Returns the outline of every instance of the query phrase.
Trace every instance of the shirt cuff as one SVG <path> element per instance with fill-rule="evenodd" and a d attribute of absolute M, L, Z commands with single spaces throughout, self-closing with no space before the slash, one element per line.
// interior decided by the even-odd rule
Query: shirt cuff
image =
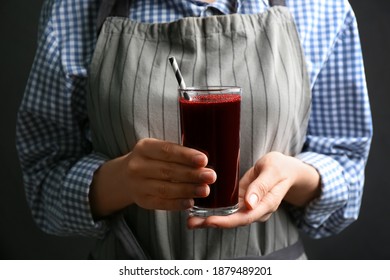
<path fill-rule="evenodd" d="M 84 236 L 97 237 L 103 236 L 107 229 L 107 223 L 103 220 L 95 221 L 92 215 L 89 200 L 89 191 L 95 171 L 104 163 L 109 159 L 105 156 L 98 153 L 92 153 L 79 160 L 68 172 L 65 181 L 65 190 L 64 195 L 67 196 L 63 200 L 65 204 L 65 215 L 66 227 L 72 232 L 76 232 Z"/>
<path fill-rule="evenodd" d="M 306 207 L 302 209 L 295 208 L 293 211 L 294 216 L 298 217 L 298 226 L 312 237 L 321 237 L 325 234 L 326 235 L 334 234 L 338 227 L 336 226 L 333 231 L 331 228 L 323 228 L 325 223 L 328 225 L 339 223 L 329 218 L 336 212 L 342 212 L 342 208 L 347 204 L 348 198 L 348 184 L 345 179 L 343 172 L 343 167 L 334 159 L 328 156 L 312 152 L 303 152 L 295 157 L 312 166 L 319 172 L 321 180 L 321 193 L 319 197 L 315 199 Z"/>

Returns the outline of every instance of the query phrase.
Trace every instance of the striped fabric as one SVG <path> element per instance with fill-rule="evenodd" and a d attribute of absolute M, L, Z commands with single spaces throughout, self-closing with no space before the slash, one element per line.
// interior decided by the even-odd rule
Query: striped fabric
<path fill-rule="evenodd" d="M 101 236 L 108 230 L 105 221 L 94 221 L 89 208 L 88 193 L 93 172 L 108 158 L 91 150 L 89 126 L 86 114 L 85 95 L 88 69 L 96 42 L 96 22 L 99 0 L 45 0 L 40 20 L 38 48 L 18 116 L 17 133 L 17 147 L 22 167 L 27 197 L 34 219 L 44 231 L 60 235 L 76 235 Z M 295 20 L 308 67 L 313 100 L 307 139 L 303 151 L 296 156 L 317 168 L 322 178 L 322 196 L 304 209 L 295 209 L 296 224 L 312 237 L 323 237 L 338 233 L 358 217 L 364 181 L 364 170 L 372 135 L 372 126 L 359 38 L 355 16 L 347 0 L 287 0 L 287 5 Z M 211 5 L 197 1 L 169 0 L 134 0 L 129 18 L 142 22 L 167 22 L 190 16 L 206 16 L 212 11 L 224 14 L 234 13 L 249 14 L 264 12 L 268 7 L 267 0 L 242 1 L 219 0 Z"/>

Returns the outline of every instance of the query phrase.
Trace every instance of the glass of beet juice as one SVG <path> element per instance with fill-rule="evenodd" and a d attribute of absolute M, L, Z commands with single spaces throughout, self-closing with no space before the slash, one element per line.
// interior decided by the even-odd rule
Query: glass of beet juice
<path fill-rule="evenodd" d="M 210 193 L 208 197 L 195 199 L 195 205 L 190 211 L 191 215 L 206 217 L 213 215 L 230 215 L 238 210 L 239 159 L 240 157 L 240 122 L 241 100 L 241 88 L 233 86 L 210 86 L 208 87 L 190 87 L 183 89 L 179 89 L 179 97 L 182 144 L 187 147 L 194 148 L 204 152 L 208 157 L 208 167 L 214 169 L 217 175 L 217 179 L 215 183 L 210 185 Z"/>

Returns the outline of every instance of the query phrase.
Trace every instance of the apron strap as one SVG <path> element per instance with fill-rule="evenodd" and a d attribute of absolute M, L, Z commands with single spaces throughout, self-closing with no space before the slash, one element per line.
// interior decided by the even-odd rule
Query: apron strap
<path fill-rule="evenodd" d="M 99 8 L 97 20 L 96 24 L 97 32 L 99 33 L 103 25 L 103 24 L 107 17 L 111 16 L 126 17 L 128 16 L 130 4 L 130 0 L 102 0 L 101 4 Z"/>
<path fill-rule="evenodd" d="M 274 6 L 278 5 L 281 6 L 286 6 L 286 1 L 284 0 L 269 0 L 269 1 L 270 6 Z"/>

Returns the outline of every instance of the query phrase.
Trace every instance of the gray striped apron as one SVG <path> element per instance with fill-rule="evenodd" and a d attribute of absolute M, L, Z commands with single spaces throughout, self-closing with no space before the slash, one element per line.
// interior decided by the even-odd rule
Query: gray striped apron
<path fill-rule="evenodd" d="M 176 80 L 168 62 L 168 57 L 173 55 L 177 58 L 181 71 L 188 86 L 215 85 L 236 85 L 243 87 L 241 127 L 241 177 L 261 156 L 270 151 L 277 151 L 293 156 L 300 152 L 304 143 L 310 109 L 311 96 L 304 58 L 294 22 L 287 8 L 275 5 L 262 14 L 246 15 L 237 14 L 196 18 L 184 18 L 174 22 L 154 24 L 134 22 L 127 18 L 130 2 L 125 0 L 105 3 L 113 12 L 113 16 L 107 17 L 101 29 L 91 66 L 88 86 L 87 101 L 94 149 L 112 159 L 130 152 L 139 139 L 150 137 L 180 143 L 178 97 Z M 273 258 L 286 259 L 305 258 L 298 232 L 283 203 L 267 222 L 256 222 L 250 225 L 233 229 L 206 229 L 188 230 L 186 226 L 187 212 L 180 212 L 145 210 L 133 204 L 110 219 L 110 228 L 105 238 L 99 241 L 92 254 L 92 258 L 123 259 L 223 259 L 246 258 Z"/>

